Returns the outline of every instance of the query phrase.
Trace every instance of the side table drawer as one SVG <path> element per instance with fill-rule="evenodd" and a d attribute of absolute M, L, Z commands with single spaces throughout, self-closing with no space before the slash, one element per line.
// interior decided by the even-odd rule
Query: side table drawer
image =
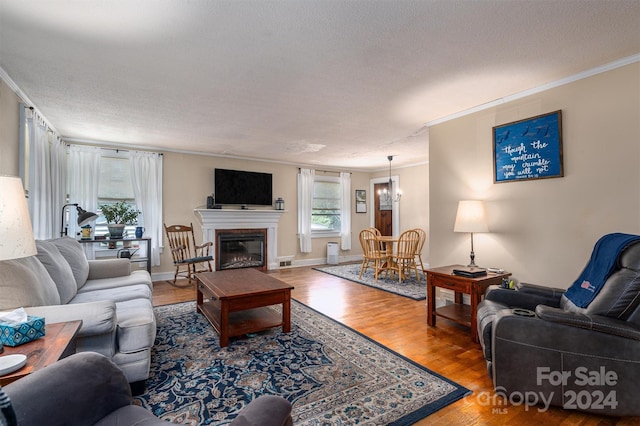
<path fill-rule="evenodd" d="M 470 294 L 470 286 L 468 282 L 462 282 L 454 280 L 444 279 L 445 278 L 431 276 L 428 283 L 434 286 L 448 289 L 457 292 L 463 293 Z"/>

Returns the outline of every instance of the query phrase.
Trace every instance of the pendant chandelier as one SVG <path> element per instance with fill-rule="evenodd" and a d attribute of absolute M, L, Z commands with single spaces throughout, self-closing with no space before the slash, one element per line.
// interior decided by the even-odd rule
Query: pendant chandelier
<path fill-rule="evenodd" d="M 386 203 L 395 202 L 399 202 L 402 194 L 399 190 L 393 196 L 393 183 L 391 175 L 391 161 L 393 160 L 393 156 L 388 156 L 387 158 L 389 161 L 389 174 L 388 187 L 378 192 L 379 195 L 382 201 Z"/>

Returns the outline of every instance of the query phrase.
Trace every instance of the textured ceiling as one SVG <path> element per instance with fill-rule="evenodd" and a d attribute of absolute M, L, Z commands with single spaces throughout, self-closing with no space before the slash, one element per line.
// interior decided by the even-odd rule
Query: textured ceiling
<path fill-rule="evenodd" d="M 394 155 L 393 166 L 428 162 L 428 134 L 425 123 L 571 76 L 640 53 L 640 1 L 550 0 L 546 1 L 392 0 L 255 0 L 135 0 L 0 0 L 0 69 L 66 141 L 100 141 L 110 144 L 273 160 L 320 167 L 374 170 L 388 166 L 387 155 Z"/>

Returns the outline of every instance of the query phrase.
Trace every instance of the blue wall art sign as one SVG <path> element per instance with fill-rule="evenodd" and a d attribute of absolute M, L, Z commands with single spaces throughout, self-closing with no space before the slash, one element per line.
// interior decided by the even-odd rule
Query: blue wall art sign
<path fill-rule="evenodd" d="M 563 164 L 561 110 L 498 126 L 493 127 L 494 173 L 494 183 L 561 177 L 563 176 Z"/>

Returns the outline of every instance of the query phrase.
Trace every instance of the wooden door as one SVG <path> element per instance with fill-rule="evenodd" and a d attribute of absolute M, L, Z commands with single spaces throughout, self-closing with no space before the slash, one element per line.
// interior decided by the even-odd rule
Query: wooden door
<path fill-rule="evenodd" d="M 381 234 L 391 236 L 393 232 L 392 220 L 393 218 L 392 206 L 390 204 L 386 205 L 380 202 L 380 196 L 377 194 L 384 189 L 388 189 L 388 183 L 381 183 L 379 184 L 374 184 L 374 207 L 375 227 L 380 230 Z"/>

